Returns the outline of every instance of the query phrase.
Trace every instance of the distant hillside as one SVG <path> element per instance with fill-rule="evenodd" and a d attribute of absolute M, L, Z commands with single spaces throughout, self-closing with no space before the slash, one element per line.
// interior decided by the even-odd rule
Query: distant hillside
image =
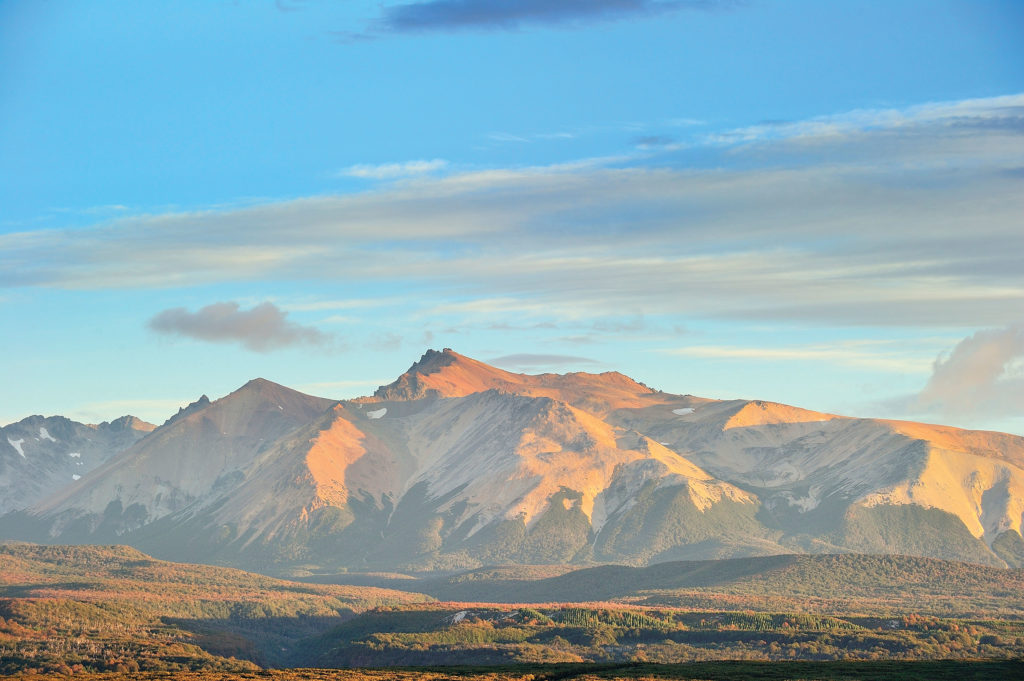
<path fill-rule="evenodd" d="M 47 546 L 0 543 L 0 675 L 33 666 L 56 670 L 78 664 L 97 670 L 245 669 L 279 660 L 299 638 L 316 634 L 367 608 L 419 602 L 429 598 L 419 594 L 368 587 L 324 586 L 288 582 L 231 568 L 163 562 L 126 546 Z"/>
<path fill-rule="evenodd" d="M 880 555 L 841 554 L 837 555 L 784 555 L 710 561 L 667 562 L 644 567 L 610 565 L 574 570 L 552 566 L 509 566 L 477 569 L 446 577 L 417 579 L 370 579 L 356 575 L 309 577 L 302 581 L 387 585 L 424 592 L 444 601 L 504 603 L 547 603 L 604 601 L 689 608 L 732 608 L 773 612 L 897 615 L 913 613 L 939 616 L 1024 618 L 1024 569 L 1009 570 L 926 558 Z"/>
<path fill-rule="evenodd" d="M 171 616 L 187 615 L 210 604 L 231 602 L 281 606 L 284 610 L 312 614 L 343 611 L 358 611 L 382 605 L 422 601 L 425 597 L 418 594 L 382 588 L 303 584 L 242 571 L 234 568 L 170 562 L 156 559 L 128 546 L 40 545 L 8 542 L 0 544 L 0 598 L 82 598 L 96 600 L 114 597 L 143 604 L 152 603 L 161 614 Z"/>

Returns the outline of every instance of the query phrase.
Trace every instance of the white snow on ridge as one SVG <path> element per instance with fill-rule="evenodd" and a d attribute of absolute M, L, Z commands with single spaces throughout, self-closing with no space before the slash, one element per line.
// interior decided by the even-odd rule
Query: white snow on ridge
<path fill-rule="evenodd" d="M 380 409 L 366 412 L 368 417 L 371 419 L 378 419 L 384 416 L 387 411 L 387 407 Z"/>
<path fill-rule="evenodd" d="M 81 476 L 77 474 L 73 474 L 72 477 L 74 481 L 78 481 L 81 477 Z"/>
<path fill-rule="evenodd" d="M 68 456 L 74 458 L 81 458 L 81 454 L 78 452 L 70 452 L 69 454 L 68 452 Z"/>
<path fill-rule="evenodd" d="M 8 437 L 8 441 L 12 447 L 14 447 L 22 458 L 27 458 L 23 450 L 22 445 L 24 442 L 24 438 L 17 440 L 13 440 Z"/>
<path fill-rule="evenodd" d="M 57 440 L 51 436 L 45 427 L 40 427 L 39 432 L 40 438 L 52 441 L 53 442 L 57 442 Z"/>
<path fill-rule="evenodd" d="M 693 408 L 681 408 L 677 409 L 673 409 L 671 413 L 678 415 L 687 415 L 692 413 L 696 410 Z"/>

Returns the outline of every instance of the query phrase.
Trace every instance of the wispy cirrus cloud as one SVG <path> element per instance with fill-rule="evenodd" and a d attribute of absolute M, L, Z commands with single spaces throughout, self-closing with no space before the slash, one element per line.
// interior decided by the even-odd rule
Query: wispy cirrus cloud
<path fill-rule="evenodd" d="M 131 399 L 91 402 L 74 407 L 65 413 L 67 417 L 85 423 L 97 423 L 111 418 L 109 414 L 131 415 L 155 424 L 160 424 L 172 415 L 180 408 L 186 406 L 195 399 L 195 397 L 176 399 Z"/>
<path fill-rule="evenodd" d="M 776 347 L 751 346 L 743 347 L 716 345 L 693 345 L 665 351 L 673 355 L 716 360 L 733 360 L 763 362 L 794 361 L 802 363 L 817 362 L 891 372 L 925 373 L 929 365 L 912 352 L 901 352 L 888 342 L 843 342 L 827 345 Z"/>
<path fill-rule="evenodd" d="M 266 302 L 245 310 L 236 302 L 218 302 L 192 312 L 182 307 L 167 309 L 154 316 L 148 323 L 150 329 L 160 334 L 185 337 L 208 342 L 221 343 L 237 343 L 254 352 L 266 352 L 287 347 L 303 345 L 328 346 L 334 338 L 313 327 L 305 326 L 289 321 L 286 313 L 272 303 Z"/>
<path fill-rule="evenodd" d="M 520 353 L 490 359 L 489 363 L 499 367 L 519 371 L 542 370 L 551 370 L 584 365 L 590 366 L 600 364 L 597 360 L 579 356 L 555 354 L 542 354 Z"/>
<path fill-rule="evenodd" d="M 363 164 L 351 165 L 339 171 L 338 175 L 368 179 L 386 180 L 426 174 L 441 170 L 448 166 L 448 161 L 441 159 L 433 159 L 431 160 L 414 160 L 395 163 L 375 164 Z"/>
<path fill-rule="evenodd" d="M 386 7 L 373 27 L 382 32 L 416 32 L 464 30 L 468 29 L 511 30 L 530 25 L 548 25 L 571 26 L 641 16 L 647 16 L 687 9 L 707 11 L 731 7 L 739 3 L 728 0 L 456 0 L 427 0 L 423 1 Z"/>
<path fill-rule="evenodd" d="M 288 312 L 294 311 L 301 312 L 336 311 L 341 310 L 355 310 L 369 308 L 381 308 L 400 304 L 405 301 L 400 298 L 387 298 L 375 297 L 373 298 L 354 298 L 330 300 L 294 300 L 286 302 L 278 302 L 281 309 Z"/>
<path fill-rule="evenodd" d="M 342 394 L 352 396 L 371 394 L 378 386 L 388 384 L 392 379 L 379 379 L 347 380 L 307 383 L 297 386 L 297 390 L 314 395 L 330 395 L 335 396 Z"/>
<path fill-rule="evenodd" d="M 905 133 L 910 141 L 932 126 L 940 126 L 951 136 L 958 131 L 968 133 L 981 129 L 1024 132 L 1024 116 L 1021 111 L 1021 95 L 1008 95 L 1000 97 L 967 99 L 951 102 L 932 102 L 904 108 L 862 109 L 793 121 L 769 121 L 719 132 L 708 132 L 699 139 L 706 144 L 731 144 L 773 142 L 788 140 L 798 140 L 820 142 L 827 139 L 836 140 L 842 136 L 887 130 Z"/>
<path fill-rule="evenodd" d="M 0 235 L 0 286 L 82 288 L 170 287 L 267 278 L 364 284 L 384 282 L 418 310 L 490 322 L 513 311 L 534 322 L 557 315 L 567 319 L 597 319 L 614 309 L 638 316 L 662 314 L 856 325 L 924 325 L 967 328 L 1002 327 L 1024 306 L 1024 276 L 1018 254 L 1024 251 L 1022 175 L 1018 172 L 1024 152 L 1024 130 L 988 122 L 1024 115 L 1024 95 L 930 105 L 893 112 L 851 115 L 841 133 L 825 133 L 813 125 L 778 139 L 755 138 L 730 144 L 712 170 L 672 165 L 673 157 L 604 159 L 529 168 L 505 168 L 414 177 L 371 191 L 226 209 L 128 217 L 85 228 Z"/>

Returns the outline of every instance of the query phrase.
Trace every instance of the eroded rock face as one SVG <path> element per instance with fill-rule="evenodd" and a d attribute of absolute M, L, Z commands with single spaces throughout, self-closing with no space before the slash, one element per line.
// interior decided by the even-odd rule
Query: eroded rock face
<path fill-rule="evenodd" d="M 218 401 L 200 400 L 78 482 L 49 495 L 20 518 L 36 533 L 60 541 L 104 541 L 114 538 L 162 556 L 259 568 L 299 563 L 375 569 L 452 568 L 507 562 L 614 562 L 639 564 L 670 560 L 854 549 L 931 556 L 1002 565 L 1024 560 L 1024 542 L 1018 541 L 1024 509 L 1024 438 L 918 424 L 842 417 L 763 401 L 722 401 L 657 392 L 618 373 L 521 375 L 505 371 L 447 350 L 429 351 L 400 378 L 368 398 L 338 402 L 306 395 L 258 378 Z M 30 430 L 13 432 L 8 455 L 27 459 L 33 443 L 20 456 L 13 444 Z M 0 532 L 11 534 L 12 522 L 0 523 Z"/>

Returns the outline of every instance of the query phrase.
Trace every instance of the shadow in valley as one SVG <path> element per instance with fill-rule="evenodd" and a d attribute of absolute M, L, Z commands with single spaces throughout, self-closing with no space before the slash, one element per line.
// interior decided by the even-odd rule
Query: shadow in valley
<path fill-rule="evenodd" d="M 202 619 L 163 617 L 163 623 L 189 633 L 193 636 L 191 642 L 212 654 L 251 661 L 263 667 L 280 668 L 303 665 L 303 640 L 320 636 L 352 618 L 354 612 L 335 616 L 320 616 Z"/>
<path fill-rule="evenodd" d="M 472 601 L 498 603 L 582 602 L 607 600 L 633 595 L 642 590 L 710 587 L 724 585 L 792 565 L 799 559 L 796 555 L 773 556 L 719 560 L 673 561 L 642 567 L 607 565 L 576 570 L 558 576 L 538 579 L 519 575 L 515 566 L 499 568 L 484 568 L 446 576 L 431 575 L 416 579 L 400 576 L 357 574 L 314 575 L 295 579 L 309 583 L 371 586 L 424 593 L 444 601 Z"/>

